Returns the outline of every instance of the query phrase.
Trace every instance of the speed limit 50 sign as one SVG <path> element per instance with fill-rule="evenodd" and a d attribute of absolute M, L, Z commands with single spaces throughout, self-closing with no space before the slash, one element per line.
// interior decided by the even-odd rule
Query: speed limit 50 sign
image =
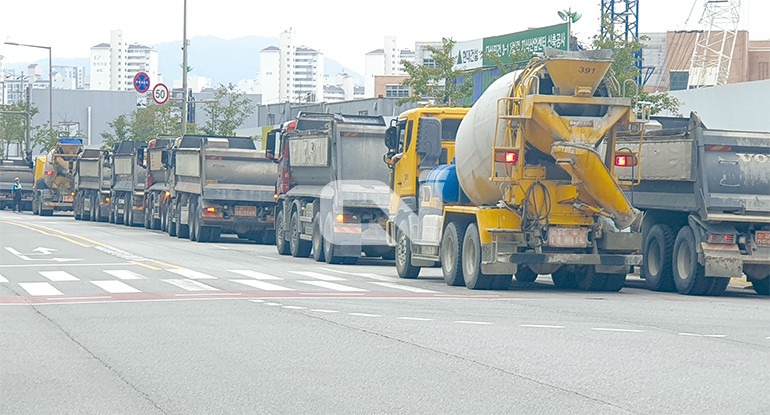
<path fill-rule="evenodd" d="M 152 91 L 153 99 L 155 103 L 160 105 L 166 103 L 169 98 L 169 91 L 166 85 L 162 83 L 157 83 L 154 87 Z"/>

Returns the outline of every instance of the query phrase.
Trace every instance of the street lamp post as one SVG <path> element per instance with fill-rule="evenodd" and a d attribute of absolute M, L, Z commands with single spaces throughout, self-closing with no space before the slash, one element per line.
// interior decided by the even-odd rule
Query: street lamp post
<path fill-rule="evenodd" d="M 188 45 L 187 38 L 187 0 L 184 0 L 183 7 L 183 47 L 182 45 L 183 55 L 182 69 L 183 71 L 182 78 L 183 100 L 181 121 L 182 123 L 182 135 L 187 134 L 187 112 L 188 96 L 187 73 L 188 69 L 187 56 L 187 49 Z"/>
<path fill-rule="evenodd" d="M 46 46 L 27 44 L 20 43 L 14 42 L 3 42 L 7 45 L 36 48 L 43 49 L 48 49 L 48 58 L 49 80 L 49 128 L 52 129 L 53 127 L 53 122 L 52 97 L 52 84 L 53 80 L 52 75 L 52 46 Z"/>

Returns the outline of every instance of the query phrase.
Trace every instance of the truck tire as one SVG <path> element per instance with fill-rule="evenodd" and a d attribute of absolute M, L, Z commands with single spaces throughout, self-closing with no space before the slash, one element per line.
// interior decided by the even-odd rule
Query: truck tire
<path fill-rule="evenodd" d="M 675 236 L 673 231 L 670 226 L 661 224 L 655 224 L 648 232 L 645 240 L 643 253 L 642 274 L 647 288 L 654 291 L 672 292 L 675 289 L 672 266 L 673 248 Z"/>
<path fill-rule="evenodd" d="M 491 287 L 492 290 L 509 290 L 512 280 L 512 275 L 505 275 L 496 275 L 492 276 L 492 280 Z"/>
<path fill-rule="evenodd" d="M 463 242 L 465 234 L 465 229 L 458 229 L 457 222 L 450 222 L 445 228 L 440 247 L 440 259 L 442 271 L 445 283 L 449 286 L 465 286 L 463 275 L 462 254 L 463 250 Z"/>
<path fill-rule="evenodd" d="M 475 223 L 470 223 L 467 227 L 464 235 L 462 256 L 463 274 L 466 287 L 473 290 L 480 289 L 491 289 L 496 277 L 484 274 L 481 270 L 482 250 L 478 228 Z"/>
<path fill-rule="evenodd" d="M 322 229 L 320 219 L 320 214 L 316 213 L 313 218 L 312 231 L 312 255 L 315 261 L 320 262 L 325 262 L 324 249 L 324 245 Z"/>
<path fill-rule="evenodd" d="M 578 288 L 585 291 L 598 291 L 617 292 L 621 290 L 625 284 L 626 274 L 618 274 L 598 273 L 593 266 L 578 266 L 574 273 L 576 282 Z"/>
<path fill-rule="evenodd" d="M 176 237 L 183 239 L 189 238 L 189 224 L 181 224 L 181 209 L 182 205 L 180 200 L 176 207 L 177 212 L 176 215 L 177 220 L 176 223 Z"/>
<path fill-rule="evenodd" d="M 678 233 L 674 244 L 673 253 L 673 273 L 675 285 L 678 292 L 685 295 L 721 295 L 727 287 L 726 283 L 722 289 L 723 281 L 717 281 L 723 278 L 713 278 L 704 276 L 705 272 L 704 266 L 699 263 L 696 248 L 696 242 L 693 230 L 690 226 L 684 226 Z"/>
<path fill-rule="evenodd" d="M 262 234 L 262 238 L 261 243 L 265 245 L 273 245 L 276 243 L 275 234 L 275 229 L 271 229 L 267 228 Z"/>
<path fill-rule="evenodd" d="M 197 213 L 197 199 L 193 197 L 190 200 L 188 208 L 189 210 L 188 220 L 189 224 L 189 232 L 188 238 L 191 240 L 189 241 L 198 242 L 199 224 Z"/>
<path fill-rule="evenodd" d="M 145 197 L 144 210 L 144 228 L 150 230 L 152 229 L 152 211 L 151 207 L 152 205 L 150 196 L 149 195 Z"/>
<path fill-rule="evenodd" d="M 525 265 L 520 265 L 517 270 L 514 276 L 517 282 L 526 283 L 530 283 L 534 282 L 537 278 L 538 274 L 533 271 L 532 269 Z"/>
<path fill-rule="evenodd" d="M 74 219 L 79 221 L 84 219 L 83 218 L 83 208 L 82 195 L 78 194 L 75 199 L 73 205 L 73 215 Z"/>
<path fill-rule="evenodd" d="M 418 277 L 422 267 L 412 265 L 412 256 L 411 241 L 405 230 L 410 229 L 408 219 L 403 217 L 398 223 L 398 227 L 396 231 L 396 250 L 395 263 L 399 277 L 406 279 L 414 279 Z"/>
<path fill-rule="evenodd" d="M 561 266 L 560 268 L 551 274 L 551 276 L 554 286 L 559 289 L 577 289 L 577 281 L 575 273 L 566 266 Z"/>
<path fill-rule="evenodd" d="M 290 255 L 289 245 L 285 237 L 285 229 L 284 210 L 282 209 L 278 211 L 275 220 L 276 236 L 276 246 L 277 250 L 280 255 Z"/>
<path fill-rule="evenodd" d="M 291 214 L 290 229 L 291 234 L 290 239 L 290 252 L 293 257 L 308 257 L 312 247 L 311 242 L 301 239 L 301 225 L 298 213 L 296 210 Z"/>
<path fill-rule="evenodd" d="M 343 263 L 345 258 L 340 256 L 335 255 L 336 247 L 333 238 L 333 217 L 331 213 L 326 216 L 326 220 L 322 223 L 324 231 L 322 234 L 324 258 L 325 262 L 329 264 L 339 264 Z"/>
<path fill-rule="evenodd" d="M 165 213 L 166 223 L 166 228 L 167 232 L 170 237 L 174 237 L 177 235 L 176 232 L 176 225 L 174 221 L 172 220 L 173 216 L 171 211 L 172 207 L 167 205 Z"/>

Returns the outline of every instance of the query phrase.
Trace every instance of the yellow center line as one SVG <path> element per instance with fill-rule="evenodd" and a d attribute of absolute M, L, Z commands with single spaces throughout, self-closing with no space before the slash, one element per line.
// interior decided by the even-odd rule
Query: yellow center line
<path fill-rule="evenodd" d="M 3 221 L 6 223 L 28 229 L 42 234 L 48 236 L 56 237 L 86 248 L 91 248 L 91 245 L 87 245 L 69 238 L 66 236 L 64 236 L 68 234 L 55 234 L 47 232 L 43 230 L 39 229 L 33 227 L 18 223 L 9 221 Z M 74 234 L 69 236 L 75 236 Z"/>
<path fill-rule="evenodd" d="M 131 263 L 135 265 L 141 266 L 147 268 L 151 270 L 158 271 L 162 269 L 151 265 L 136 261 L 128 261 Z"/>

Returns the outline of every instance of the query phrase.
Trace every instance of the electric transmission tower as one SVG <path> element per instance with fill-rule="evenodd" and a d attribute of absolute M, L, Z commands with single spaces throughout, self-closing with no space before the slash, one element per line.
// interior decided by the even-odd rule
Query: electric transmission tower
<path fill-rule="evenodd" d="M 613 41 L 619 38 L 625 41 L 638 41 L 639 37 L 638 21 L 639 11 L 639 0 L 601 0 L 601 32 L 602 37 L 607 37 Z M 635 78 L 638 85 L 643 85 L 652 73 L 643 73 L 642 62 L 642 49 L 634 51 L 634 63 L 639 75 Z"/>
<path fill-rule="evenodd" d="M 740 21 L 740 0 L 705 0 L 702 17 L 699 22 L 703 29 L 697 33 L 690 65 L 689 72 L 688 89 L 726 84 L 730 73 L 732 60 L 738 33 L 738 25 Z"/>

